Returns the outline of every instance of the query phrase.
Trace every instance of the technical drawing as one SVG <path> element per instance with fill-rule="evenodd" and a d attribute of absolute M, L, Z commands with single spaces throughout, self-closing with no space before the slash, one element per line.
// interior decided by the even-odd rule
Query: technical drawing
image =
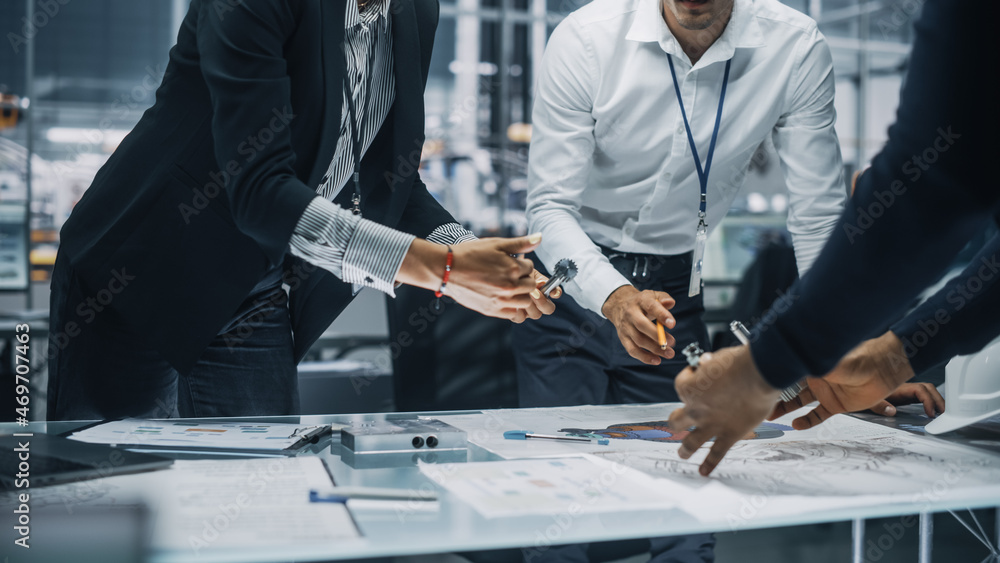
<path fill-rule="evenodd" d="M 1000 458 L 986 453 L 929 443 L 906 436 L 889 436 L 873 438 L 820 441 L 785 441 L 781 442 L 749 441 L 736 443 L 710 477 L 739 492 L 757 494 L 768 491 L 785 495 L 830 496 L 903 493 L 932 495 L 939 487 L 993 485 L 1000 474 Z M 700 461 L 682 460 L 673 452 L 647 452 L 631 451 L 596 455 L 642 471 L 652 476 L 682 481 L 688 485 L 699 486 L 711 482 L 697 474 Z"/>

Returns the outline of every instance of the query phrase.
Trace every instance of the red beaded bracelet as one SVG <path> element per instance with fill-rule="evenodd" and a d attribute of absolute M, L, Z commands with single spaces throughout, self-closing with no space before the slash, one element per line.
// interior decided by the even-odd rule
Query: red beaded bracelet
<path fill-rule="evenodd" d="M 447 248 L 447 256 L 445 270 L 440 288 L 435 293 L 435 297 L 440 298 L 445 293 L 446 287 L 449 280 L 453 262 L 453 253 L 452 249 L 449 245 Z"/>

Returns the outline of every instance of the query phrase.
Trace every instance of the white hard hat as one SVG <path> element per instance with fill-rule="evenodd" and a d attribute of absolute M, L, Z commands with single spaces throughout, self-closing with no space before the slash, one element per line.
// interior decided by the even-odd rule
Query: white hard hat
<path fill-rule="evenodd" d="M 945 392 L 946 408 L 944 413 L 924 427 L 927 433 L 938 434 L 958 429 L 1000 414 L 1000 337 L 980 351 L 971 355 L 957 357 L 951 360 L 946 367 Z"/>

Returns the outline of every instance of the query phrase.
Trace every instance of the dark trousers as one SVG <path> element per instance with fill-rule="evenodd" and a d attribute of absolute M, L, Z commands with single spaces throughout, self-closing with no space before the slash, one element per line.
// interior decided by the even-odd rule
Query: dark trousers
<path fill-rule="evenodd" d="M 705 350 L 709 349 L 708 333 L 702 317 L 704 310 L 702 295 L 687 297 L 692 255 L 662 256 L 623 254 L 604 249 L 613 264 L 638 290 L 656 290 L 668 292 L 677 301 L 671 311 L 677 323 L 671 333 L 676 339 L 675 357 L 669 360 L 663 359 L 659 366 L 649 366 L 629 356 L 620 341 L 613 323 L 582 307 L 566 293 L 556 301 L 556 310 L 552 315 L 513 326 L 513 344 L 518 374 L 519 407 L 530 407 L 665 402 L 679 401 L 673 384 L 674 378 L 687 365 L 680 350 L 691 342 L 697 342 Z M 714 561 L 714 536 L 710 534 L 649 539 L 652 560 L 658 563 Z M 525 561 L 552 562 L 587 562 L 587 545 L 553 547 L 542 554 L 525 549 Z M 543 266 L 535 259 L 536 268 L 544 274 Z"/>
<path fill-rule="evenodd" d="M 280 284 L 280 271 L 261 281 L 206 350 L 197 364 L 189 373 L 181 374 L 171 367 L 134 327 L 129 326 L 113 309 L 113 297 L 104 305 L 86 292 L 68 266 L 58 261 L 53 274 L 50 317 L 48 420 L 106 419 L 130 416 L 151 418 L 274 415 L 295 414 L 298 409 L 297 372 L 293 356 L 292 336 L 286 296 Z M 212 283 L 208 280 L 192 279 L 191 283 Z"/>
<path fill-rule="evenodd" d="M 555 313 L 513 327 L 513 343 L 518 371 L 519 407 L 529 407 L 664 402 L 679 401 L 672 380 L 687 364 L 679 350 L 694 341 L 706 350 L 710 349 L 707 330 L 702 318 L 704 311 L 702 296 L 688 297 L 691 253 L 677 256 L 620 255 L 611 258 L 612 263 L 638 290 L 656 290 L 668 292 L 677 301 L 671 311 L 677 323 L 671 333 L 676 339 L 676 356 L 671 360 L 662 359 L 659 366 L 647 365 L 629 356 L 620 341 L 613 323 L 582 307 L 567 293 L 557 300 Z M 536 260 L 536 268 L 545 273 L 541 264 Z"/>

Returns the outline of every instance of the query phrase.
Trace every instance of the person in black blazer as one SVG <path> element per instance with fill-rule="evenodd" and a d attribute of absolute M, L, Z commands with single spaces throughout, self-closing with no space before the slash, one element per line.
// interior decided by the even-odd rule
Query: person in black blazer
<path fill-rule="evenodd" d="M 365 12 L 341 0 L 192 0 L 154 103 L 102 168 L 63 227 L 52 283 L 51 309 L 49 419 L 131 416 L 222 416 L 294 414 L 297 405 L 295 365 L 354 296 L 352 284 L 289 251 L 292 237 L 301 235 L 303 214 L 313 206 L 342 136 L 348 64 L 345 54 L 345 18 Z M 555 307 L 536 291 L 537 280 L 530 262 L 513 256 L 536 247 L 539 238 L 469 240 L 470 235 L 438 236 L 439 245 L 423 240 L 447 225 L 461 232 L 451 215 L 432 198 L 416 172 L 424 137 L 423 94 L 439 12 L 438 0 L 392 0 L 392 5 L 362 8 L 382 10 L 391 43 L 393 101 L 360 163 L 360 222 L 350 242 L 375 272 L 391 237 L 415 236 L 387 283 L 400 282 L 436 290 L 441 289 L 450 242 L 454 267 L 444 293 L 483 313 L 518 321 L 550 312 Z M 353 189 L 346 184 L 333 202 L 349 207 Z M 375 274 L 354 273 L 356 285 L 378 285 Z M 334 254 L 343 248 L 320 240 Z"/>

